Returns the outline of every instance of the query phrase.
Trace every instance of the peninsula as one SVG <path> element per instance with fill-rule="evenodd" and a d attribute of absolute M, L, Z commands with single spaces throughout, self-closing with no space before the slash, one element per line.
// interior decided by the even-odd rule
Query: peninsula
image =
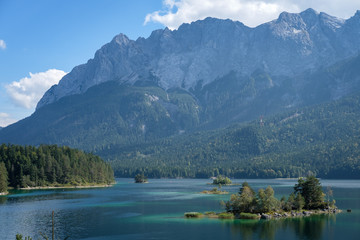
<path fill-rule="evenodd" d="M 75 149 L 64 146 L 48 145 L 42 145 L 38 147 L 28 146 L 8 145 L 2 144 L 0 147 L 0 193 L 5 193 L 9 188 L 30 190 L 33 189 L 72 188 L 105 187 L 109 186 L 115 182 L 113 170 L 108 163 L 106 163 L 98 156 Z"/>

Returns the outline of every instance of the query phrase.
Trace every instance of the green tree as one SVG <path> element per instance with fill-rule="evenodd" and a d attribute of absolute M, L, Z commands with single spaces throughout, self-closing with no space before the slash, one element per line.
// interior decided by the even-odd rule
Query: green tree
<path fill-rule="evenodd" d="M 7 192 L 8 186 L 8 175 L 7 170 L 5 166 L 4 162 L 0 162 L 0 193 L 5 192 Z"/>
<path fill-rule="evenodd" d="M 144 183 L 148 182 L 148 181 L 147 177 L 143 174 L 137 174 L 135 177 L 135 183 Z"/>
<path fill-rule="evenodd" d="M 235 194 L 231 195 L 230 201 L 229 205 L 230 205 L 233 212 L 235 213 L 246 212 L 251 213 L 249 212 L 254 212 L 256 208 L 256 199 L 252 189 L 250 187 L 244 186 L 241 192 L 241 194 Z"/>
<path fill-rule="evenodd" d="M 285 204 L 284 209 L 286 211 L 290 211 L 294 209 L 295 207 L 295 194 L 293 193 L 291 193 L 288 198 Z"/>
<path fill-rule="evenodd" d="M 274 191 L 272 187 L 270 186 L 268 186 L 265 190 L 266 201 L 264 202 L 266 203 L 265 206 L 268 211 L 276 211 L 279 207 L 280 205 L 279 200 L 274 197 Z"/>
<path fill-rule="evenodd" d="M 279 208 L 280 204 L 278 200 L 274 197 L 274 191 L 271 186 L 268 186 L 265 190 L 261 189 L 259 189 L 258 194 L 258 205 L 257 203 L 258 211 L 261 212 L 268 212 L 275 211 Z"/>
<path fill-rule="evenodd" d="M 302 210 L 305 205 L 305 201 L 302 195 L 298 192 L 296 195 L 295 199 L 294 200 L 294 208 L 297 210 Z"/>
<path fill-rule="evenodd" d="M 220 175 L 218 176 L 217 177 L 217 178 L 213 180 L 213 184 L 220 184 L 224 185 L 231 184 L 232 182 L 228 177 L 224 177 Z"/>
<path fill-rule="evenodd" d="M 315 176 L 308 176 L 305 181 L 303 178 L 300 178 L 294 188 L 295 192 L 296 193 L 300 193 L 303 198 L 305 203 L 304 207 L 307 209 L 314 209 L 321 208 L 324 204 L 324 195 L 325 195 L 322 190 L 320 182 Z"/>
<path fill-rule="evenodd" d="M 254 197 L 256 195 L 255 191 L 252 189 L 248 183 L 248 181 L 247 183 L 246 181 L 242 183 L 242 185 L 239 190 L 239 195 L 241 195 L 243 191 L 244 187 L 248 187 L 251 191 Z"/>

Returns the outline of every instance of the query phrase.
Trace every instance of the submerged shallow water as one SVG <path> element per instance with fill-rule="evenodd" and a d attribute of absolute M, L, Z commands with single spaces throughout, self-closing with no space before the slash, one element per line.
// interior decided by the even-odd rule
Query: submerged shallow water
<path fill-rule="evenodd" d="M 198 194 L 203 190 L 210 190 L 214 186 L 205 184 L 211 180 L 189 179 L 150 179 L 150 184 L 134 184 L 132 179 L 117 179 L 117 183 L 114 187 L 97 189 L 66 189 L 48 190 L 14 191 L 10 196 L 0 197 L 0 239 L 14 239 L 17 233 L 39 239 L 41 231 L 51 237 L 51 212 L 55 211 L 55 237 L 61 239 L 69 235 L 71 239 L 170 239 L 315 239 L 360 239 L 360 180 L 321 180 L 322 187 L 332 186 L 337 206 L 345 211 L 336 215 L 322 215 L 300 218 L 269 220 L 234 220 L 202 219 L 183 219 L 184 212 L 195 211 L 224 211 L 218 202 L 228 200 L 231 193 L 238 192 L 239 186 L 224 186 L 223 190 L 230 191 L 229 195 L 208 195 Z M 278 198 L 291 193 L 296 180 L 270 179 L 247 180 L 254 189 L 265 188 L 269 185 L 273 187 Z M 234 180 L 235 183 L 241 183 L 245 180 Z M 348 208 L 352 209 L 351 213 L 346 212 Z"/>

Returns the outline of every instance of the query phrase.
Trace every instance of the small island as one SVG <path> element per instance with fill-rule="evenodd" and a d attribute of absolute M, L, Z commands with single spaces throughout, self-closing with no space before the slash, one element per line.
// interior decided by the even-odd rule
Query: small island
<path fill-rule="evenodd" d="M 214 188 L 211 190 L 205 190 L 200 193 L 204 194 L 227 194 L 230 192 L 220 190 L 221 187 L 219 187 L 219 189 L 215 187 L 216 188 Z"/>
<path fill-rule="evenodd" d="M 335 201 L 332 197 L 332 192 L 330 188 L 326 194 L 322 190 L 320 182 L 315 176 L 310 176 L 305 179 L 303 178 L 299 178 L 298 182 L 294 187 L 294 192 L 289 195 L 287 199 L 283 196 L 280 200 L 274 197 L 274 191 L 270 185 L 265 189 L 259 189 L 257 194 L 249 185 L 246 181 L 243 183 L 238 193 L 231 195 L 230 200 L 226 202 L 222 202 L 222 205 L 225 206 L 226 212 L 222 213 L 218 213 L 204 214 L 196 212 L 185 213 L 185 218 L 194 218 L 205 217 L 225 219 L 237 218 L 240 219 L 266 219 L 277 218 L 296 217 L 309 216 L 315 214 L 328 214 L 341 212 L 335 205 Z"/>
<path fill-rule="evenodd" d="M 216 185 L 232 185 L 232 181 L 227 177 L 225 177 L 221 175 L 217 176 L 217 177 L 213 179 L 213 183 L 211 184 Z"/>
<path fill-rule="evenodd" d="M 148 183 L 148 178 L 143 174 L 137 174 L 134 179 L 135 181 L 135 183 Z"/>

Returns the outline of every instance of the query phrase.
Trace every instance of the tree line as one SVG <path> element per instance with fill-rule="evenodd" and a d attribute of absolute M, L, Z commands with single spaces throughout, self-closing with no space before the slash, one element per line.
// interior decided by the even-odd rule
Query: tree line
<path fill-rule="evenodd" d="M 112 183 L 114 180 L 113 170 L 109 164 L 104 162 L 101 158 L 93 154 L 74 149 L 64 146 L 60 147 L 56 145 L 42 145 L 38 147 L 29 146 L 9 145 L 2 144 L 0 147 L 0 188 L 0 192 L 5 191 L 7 187 L 20 188 L 43 186 L 66 185 L 106 184 Z"/>

